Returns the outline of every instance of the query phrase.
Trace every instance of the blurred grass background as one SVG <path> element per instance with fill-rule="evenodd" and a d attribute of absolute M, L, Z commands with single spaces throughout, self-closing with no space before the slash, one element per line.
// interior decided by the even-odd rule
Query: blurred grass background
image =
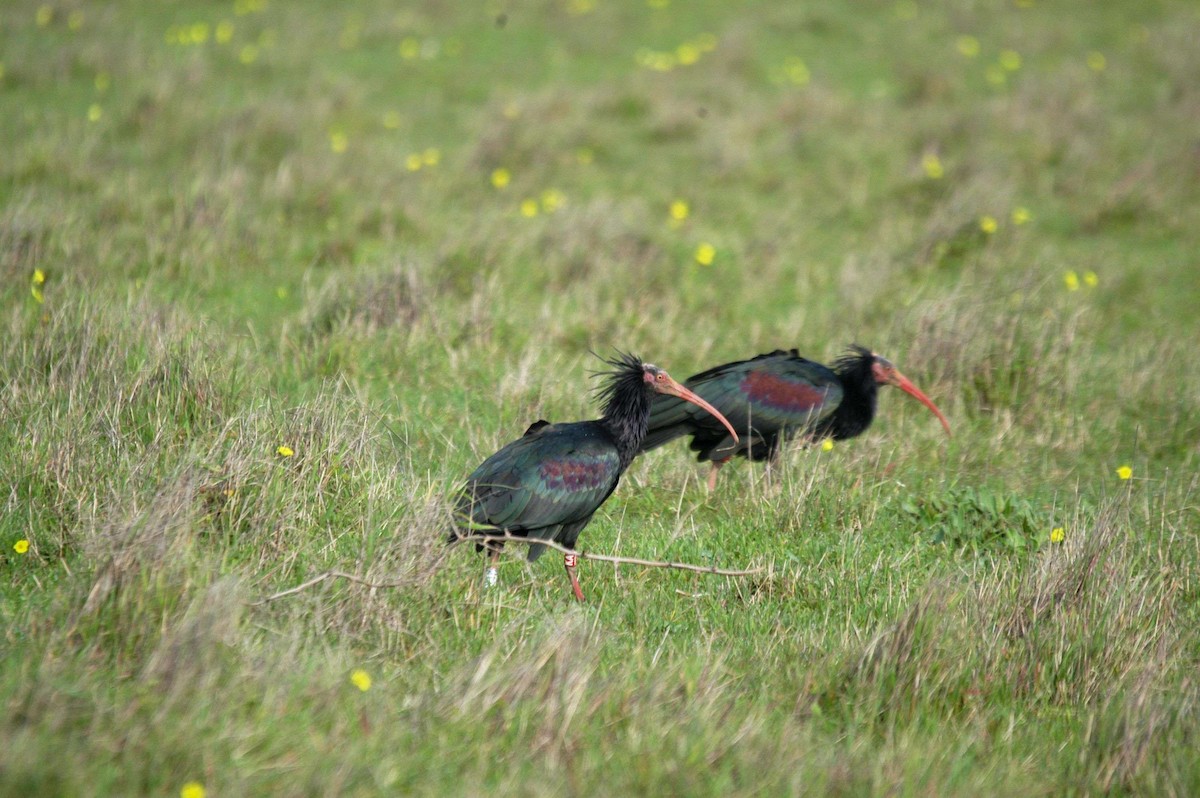
<path fill-rule="evenodd" d="M 16 795 L 164 795 L 200 784 L 208 795 L 755 793 L 1194 794 L 1197 790 L 1197 465 L 1200 208 L 1200 9 L 1188 2 L 1100 2 L 1070 13 L 1047 2 L 694 3 L 599 0 L 478 4 L 179 0 L 159 3 L 8 3 L 0 12 L 0 474 L 4 475 L 0 792 Z M 795 449 L 771 484 L 746 463 L 727 469 L 714 497 L 681 443 L 641 458 L 580 540 L 583 550 L 765 569 L 741 581 L 584 564 L 588 605 L 574 606 L 557 564 L 504 561 L 499 591 L 481 591 L 482 562 L 466 549 L 443 550 L 447 498 L 476 464 L 535 420 L 590 418 L 592 351 L 631 350 L 678 376 L 783 346 L 827 362 L 854 340 L 887 355 L 948 413 L 956 434 L 948 441 L 922 407 L 886 391 L 872 430 L 829 451 Z M 400 585 L 382 590 L 334 581 L 264 606 L 251 603 L 330 568 Z"/>

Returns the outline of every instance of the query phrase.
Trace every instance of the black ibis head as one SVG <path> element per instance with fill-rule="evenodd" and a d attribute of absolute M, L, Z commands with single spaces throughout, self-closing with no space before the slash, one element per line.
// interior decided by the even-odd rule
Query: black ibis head
<path fill-rule="evenodd" d="M 698 406 L 718 420 L 729 432 L 734 442 L 738 442 L 738 436 L 731 423 L 712 405 L 669 375 L 665 370 L 631 355 L 622 353 L 607 362 L 614 370 L 600 375 L 607 377 L 607 382 L 600 388 L 599 396 L 603 404 L 604 421 L 616 436 L 624 466 L 633 459 L 647 433 L 651 403 L 654 393 L 670 395 Z"/>
<path fill-rule="evenodd" d="M 882 385 L 886 384 L 894 386 L 909 394 L 930 409 L 939 420 L 946 431 L 947 435 L 951 434 L 950 426 L 946 418 L 933 402 L 906 377 L 887 359 L 877 354 L 872 353 L 873 360 L 871 368 L 876 383 Z"/>

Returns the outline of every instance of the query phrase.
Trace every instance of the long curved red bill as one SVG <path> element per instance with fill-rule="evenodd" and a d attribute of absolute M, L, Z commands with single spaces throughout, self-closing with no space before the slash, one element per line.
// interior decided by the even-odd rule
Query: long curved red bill
<path fill-rule="evenodd" d="M 888 382 L 914 397 L 932 411 L 942 424 L 948 436 L 951 435 L 951 428 L 946 418 L 934 403 L 907 378 L 897 370 L 893 368 L 890 372 Z"/>
<path fill-rule="evenodd" d="M 714 407 L 702 398 L 667 375 L 663 383 L 656 384 L 655 388 L 658 392 L 674 396 L 697 406 L 703 409 L 723 424 L 728 430 L 735 444 L 739 441 L 739 436 L 730 422 Z"/>

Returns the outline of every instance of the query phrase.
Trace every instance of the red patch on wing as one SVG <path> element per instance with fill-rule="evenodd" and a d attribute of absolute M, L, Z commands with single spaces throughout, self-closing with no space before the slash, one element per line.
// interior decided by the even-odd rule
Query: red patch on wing
<path fill-rule="evenodd" d="M 545 487 L 552 490 L 561 490 L 574 491 L 591 489 L 605 485 L 610 477 L 610 464 L 600 461 L 575 459 L 551 461 L 541 463 L 539 471 Z"/>
<path fill-rule="evenodd" d="M 746 375 L 740 385 L 741 390 L 752 400 L 782 412 L 808 414 L 821 406 L 826 400 L 828 388 L 817 388 L 807 384 L 799 383 L 761 371 L 753 371 Z"/>

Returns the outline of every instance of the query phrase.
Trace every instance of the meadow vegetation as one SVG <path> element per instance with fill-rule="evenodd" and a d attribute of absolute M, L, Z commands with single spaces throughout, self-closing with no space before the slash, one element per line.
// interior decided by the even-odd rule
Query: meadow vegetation
<path fill-rule="evenodd" d="M 1200 146 L 1200 8 L 1182 0 L 1093 3 L 1077 14 L 1040 0 L 754 3 L 588 0 L 464 4 L 253 0 L 92 3 L 13 1 L 0 8 L 0 614 L 0 795 L 748 794 L 1197 794 L 1200 790 L 1200 552 L 1196 465 L 1200 456 Z M 535 420 L 592 418 L 593 351 L 632 350 L 678 377 L 783 346 L 827 362 L 854 341 L 887 355 L 947 412 L 954 437 L 898 391 L 884 392 L 875 426 L 830 450 L 794 447 L 771 477 L 744 463 L 725 468 L 715 496 L 681 442 L 641 457 L 580 539 L 582 550 L 762 570 L 740 579 L 583 562 L 584 605 L 574 603 L 557 557 L 503 560 L 497 589 L 484 590 L 479 556 L 443 545 L 452 495 L 472 467 Z M 389 587 L 333 580 L 267 604 L 259 600 L 333 568 Z"/>

